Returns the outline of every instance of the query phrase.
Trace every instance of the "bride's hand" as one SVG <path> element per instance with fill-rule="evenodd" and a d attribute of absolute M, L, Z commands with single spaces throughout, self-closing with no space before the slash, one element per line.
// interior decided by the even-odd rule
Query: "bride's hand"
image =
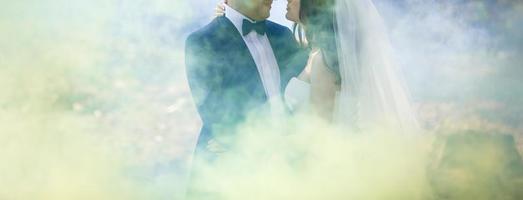
<path fill-rule="evenodd" d="M 215 16 L 218 17 L 223 16 L 225 13 L 225 3 L 227 3 L 227 0 L 226 0 L 222 3 L 218 3 L 215 9 Z"/>

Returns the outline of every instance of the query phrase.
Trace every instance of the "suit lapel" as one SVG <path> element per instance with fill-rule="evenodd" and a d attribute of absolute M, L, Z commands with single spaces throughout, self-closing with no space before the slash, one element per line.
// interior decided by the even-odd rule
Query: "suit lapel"
<path fill-rule="evenodd" d="M 225 85 L 242 87 L 246 87 L 246 90 L 250 91 L 251 97 L 259 99 L 263 101 L 267 99 L 258 69 L 250 52 L 240 33 L 232 23 L 230 20 L 225 17 L 219 17 L 220 22 L 225 33 L 221 43 L 224 46 L 220 49 L 224 49 L 222 58 L 224 63 L 229 63 L 225 70 L 228 75 L 224 81 Z"/>
<path fill-rule="evenodd" d="M 288 70 L 290 66 L 288 61 L 290 60 L 289 56 L 291 56 L 289 45 L 292 41 L 292 38 L 288 38 L 283 35 L 277 31 L 275 31 L 268 21 L 267 24 L 267 36 L 272 48 L 279 67 L 280 75 L 280 81 L 281 85 L 280 86 L 282 95 L 287 84 L 291 77 L 289 75 Z"/>
<path fill-rule="evenodd" d="M 285 87 L 285 64 L 283 61 L 282 54 L 283 56 L 282 51 L 281 38 L 274 34 L 269 24 L 267 24 L 267 31 L 266 33 L 271 46 L 278 65 L 280 73 L 280 89 L 282 93 Z"/>
<path fill-rule="evenodd" d="M 277 61 L 280 69 L 284 66 L 280 65 L 282 64 L 281 51 L 281 38 L 278 38 L 278 37 L 272 30 L 269 24 L 267 24 L 267 31 L 266 33 L 269 41 L 272 48 Z"/>

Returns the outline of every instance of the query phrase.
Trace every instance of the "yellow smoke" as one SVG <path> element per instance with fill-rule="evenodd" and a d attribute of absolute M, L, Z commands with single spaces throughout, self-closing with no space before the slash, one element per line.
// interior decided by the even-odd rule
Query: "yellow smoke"
<path fill-rule="evenodd" d="M 183 194 L 187 164 L 199 126 L 185 81 L 183 70 L 182 28 L 193 29 L 198 25 L 186 28 L 185 20 L 201 17 L 197 11 L 210 1 L 112 1 L 104 0 L 82 1 L 36 1 L 21 0 L 4 3 L 0 6 L 0 199 L 15 200 L 38 199 L 48 200 L 91 199 L 180 199 Z M 216 162 L 201 165 L 203 177 L 197 184 L 202 190 L 226 199 L 420 199 L 443 198 L 450 193 L 456 199 L 519 199 L 515 194 L 522 184 L 521 178 L 510 180 L 507 176 L 519 177 L 518 173 L 504 168 L 507 154 L 496 146 L 484 148 L 488 140 L 472 139 L 460 146 L 469 147 L 457 158 L 445 159 L 447 136 L 429 135 L 418 136 L 398 135 L 392 130 L 380 130 L 361 134 L 341 132 L 316 119 L 298 117 L 285 122 L 285 127 L 265 120 L 246 123 L 241 129 L 242 137 L 222 140 L 232 141 L 231 148 L 221 154 Z M 520 131 L 479 117 L 473 112 L 460 115 L 449 115 L 462 107 L 434 108 L 429 105 L 425 113 L 438 131 L 450 135 L 468 130 L 509 133 Z M 464 168 L 446 167 L 443 161 L 465 161 Z M 157 163 L 167 163 L 171 160 L 181 160 L 173 167 L 167 164 L 163 172 L 157 169 Z M 168 76 L 159 78 L 160 86 L 149 83 L 152 74 Z M 469 73 L 454 73 L 461 78 Z M 213 6 L 206 5 L 211 16 Z M 476 66 L 467 61 L 462 65 Z M 436 113 L 442 110 L 451 110 L 445 113 Z M 487 112 L 499 112 L 494 108 Z"/>
<path fill-rule="evenodd" d="M 239 136 L 228 143 L 229 149 L 224 153 L 218 154 L 218 159 L 211 161 L 197 161 L 195 171 L 201 180 L 194 180 L 196 191 L 194 199 L 204 198 L 206 194 L 215 198 L 232 199 L 375 199 L 426 199 L 431 195 L 427 173 L 430 162 L 433 136 L 427 135 L 413 135 L 401 134 L 392 130 L 367 131 L 358 133 L 339 130 L 315 118 L 303 116 L 287 120 L 285 124 L 258 119 L 239 129 Z M 226 138 L 221 141 L 231 141 Z"/>

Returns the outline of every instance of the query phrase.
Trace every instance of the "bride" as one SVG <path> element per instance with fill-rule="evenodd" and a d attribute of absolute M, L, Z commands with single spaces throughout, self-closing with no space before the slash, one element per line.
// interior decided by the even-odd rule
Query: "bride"
<path fill-rule="evenodd" d="M 333 122 L 338 125 L 359 131 L 377 128 L 381 130 L 393 130 L 401 132 L 419 131 L 418 124 L 409 97 L 407 89 L 404 85 L 399 72 L 394 63 L 391 54 L 391 47 L 383 20 L 371 0 L 288 0 L 286 19 L 295 22 L 294 31 L 302 45 L 311 50 L 307 66 L 299 76 L 292 79 L 285 89 L 285 101 L 290 108 L 296 112 L 310 111 L 324 119 Z M 225 8 L 219 6 L 218 13 Z"/>
<path fill-rule="evenodd" d="M 391 128 L 400 131 L 415 131 L 419 127 L 410 102 L 407 89 L 403 84 L 400 74 L 395 67 L 391 54 L 391 46 L 386 33 L 384 22 L 371 0 L 288 0 L 287 19 L 296 22 L 294 29 L 302 43 L 311 49 L 308 65 L 301 74 L 290 82 L 285 91 L 285 98 L 290 107 L 297 109 L 305 107 L 325 119 L 334 121 L 339 125 L 352 127 L 358 130 L 375 127 L 387 130 Z"/>

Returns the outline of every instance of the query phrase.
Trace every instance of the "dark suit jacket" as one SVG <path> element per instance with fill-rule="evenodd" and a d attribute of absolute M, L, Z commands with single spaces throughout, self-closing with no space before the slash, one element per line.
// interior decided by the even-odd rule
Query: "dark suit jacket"
<path fill-rule="evenodd" d="M 209 24 L 188 36 L 186 43 L 186 70 L 191 91 L 203 124 L 198 141 L 197 147 L 204 147 L 214 135 L 231 133 L 236 125 L 242 122 L 251 110 L 264 104 L 267 99 L 256 65 L 241 35 L 227 17 L 217 17 Z M 266 20 L 267 35 L 274 52 L 277 62 L 280 68 L 281 85 L 282 91 L 291 78 L 298 75 L 305 68 L 308 53 L 299 46 L 292 33 L 288 28 Z"/>

